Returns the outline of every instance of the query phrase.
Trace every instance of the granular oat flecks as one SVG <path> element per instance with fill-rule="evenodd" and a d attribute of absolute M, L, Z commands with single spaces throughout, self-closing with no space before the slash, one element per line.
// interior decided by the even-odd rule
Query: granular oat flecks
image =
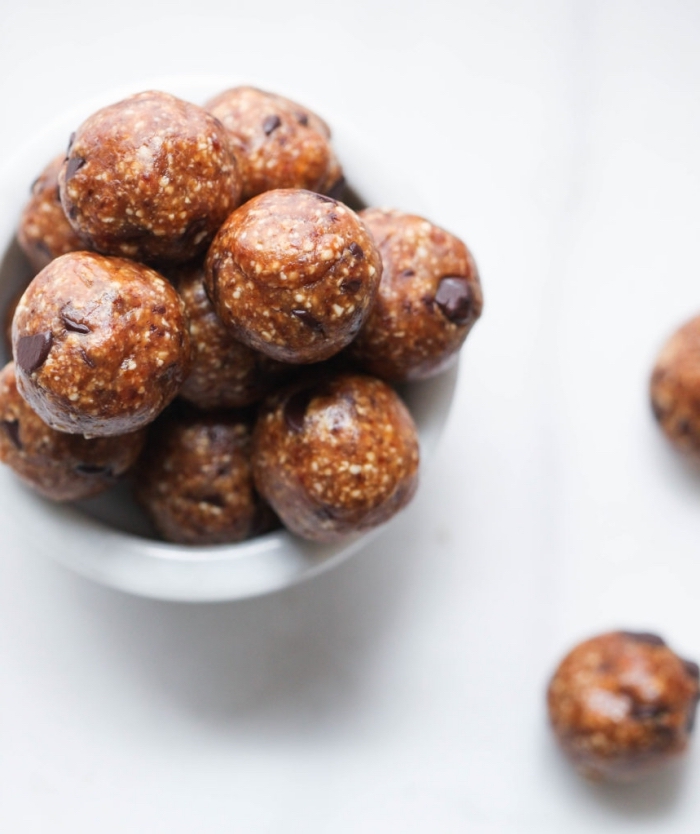
<path fill-rule="evenodd" d="M 148 267 L 120 258 L 110 258 L 92 253 L 76 252 L 55 259 L 35 277 L 18 303 L 13 322 L 13 352 L 17 362 L 17 385 L 22 396 L 47 424 L 59 431 L 95 437 L 124 434 L 148 424 L 175 397 L 189 369 L 191 359 L 188 324 L 183 301 L 169 283 Z"/>
<path fill-rule="evenodd" d="M 346 346 L 355 336 L 368 316 L 376 295 L 382 268 L 379 254 L 368 231 L 356 214 L 347 208 L 339 215 L 335 201 L 304 190 L 280 189 L 255 197 L 232 214 L 220 230 L 210 248 L 205 265 L 205 280 L 208 293 L 220 318 L 237 339 L 275 359 L 292 363 L 309 363 L 326 359 Z M 353 250 L 353 243 L 364 252 L 361 258 Z"/>
<path fill-rule="evenodd" d="M 313 376 L 269 397 L 256 425 L 253 443 L 253 471 L 258 488 L 288 528 L 300 536 L 317 541 L 334 541 L 350 533 L 368 529 L 383 523 L 410 502 L 417 486 L 419 459 L 419 449 L 416 428 L 408 411 L 396 393 L 380 380 L 361 375 L 341 374 L 333 377 Z M 372 466 L 363 465 L 371 453 Z"/>
<path fill-rule="evenodd" d="M 241 179 L 229 136 L 220 123 L 203 109 L 165 93 L 151 91 L 138 94 L 96 112 L 77 129 L 59 178 L 61 200 L 70 224 L 91 249 L 107 254 L 125 256 L 149 263 L 182 263 L 204 251 L 221 224 L 240 201 Z"/>

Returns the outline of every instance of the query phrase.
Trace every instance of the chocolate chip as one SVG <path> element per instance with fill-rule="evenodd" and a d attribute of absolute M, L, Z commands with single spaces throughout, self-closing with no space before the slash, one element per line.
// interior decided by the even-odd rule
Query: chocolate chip
<path fill-rule="evenodd" d="M 351 279 L 345 281 L 341 283 L 340 288 L 341 292 L 345 294 L 354 294 L 360 289 L 362 285 L 362 281 L 359 279 Z"/>
<path fill-rule="evenodd" d="M 263 130 L 266 135 L 269 135 L 281 125 L 281 120 L 278 115 L 271 115 L 266 117 L 263 123 Z"/>
<path fill-rule="evenodd" d="M 662 705 L 643 703 L 639 703 L 635 701 L 632 705 L 630 712 L 631 717 L 640 721 L 649 720 L 655 720 L 668 713 L 668 708 Z"/>
<path fill-rule="evenodd" d="M 81 347 L 79 350 L 82 360 L 91 368 L 95 368 L 96 364 L 93 359 L 89 356 L 85 350 Z"/>
<path fill-rule="evenodd" d="M 700 679 L 700 666 L 696 662 L 692 661 L 685 660 L 683 662 L 685 669 L 689 675 L 696 679 Z"/>
<path fill-rule="evenodd" d="M 470 317 L 472 302 L 472 291 L 466 278 L 447 276 L 441 279 L 435 297 L 435 301 L 444 316 L 453 323 L 459 325 L 466 324 Z"/>
<path fill-rule="evenodd" d="M 60 187 L 57 185 L 55 189 L 54 195 L 54 199 L 57 204 L 60 204 L 61 201 L 60 196 Z"/>
<path fill-rule="evenodd" d="M 351 242 L 349 246 L 349 250 L 354 257 L 358 259 L 364 259 L 364 252 L 360 246 L 355 242 Z"/>
<path fill-rule="evenodd" d="M 323 202 L 336 204 L 338 201 L 333 197 L 318 193 L 315 193 L 315 195 L 318 200 Z"/>
<path fill-rule="evenodd" d="M 61 318 L 67 331 L 83 334 L 91 333 L 91 328 L 86 324 L 77 320 L 77 319 L 64 312 L 61 312 Z"/>
<path fill-rule="evenodd" d="M 654 646 L 666 646 L 665 641 L 660 637 L 652 633 L 644 632 L 640 632 L 622 631 L 621 634 L 626 637 L 636 642 L 642 643 Z"/>
<path fill-rule="evenodd" d="M 296 112 L 295 116 L 299 124 L 303 126 L 307 126 L 309 121 L 307 114 L 300 112 Z"/>
<path fill-rule="evenodd" d="M 43 174 L 41 174 L 33 181 L 30 187 L 30 193 L 33 194 L 39 190 L 39 187 L 43 180 Z"/>
<path fill-rule="evenodd" d="M 10 440 L 18 450 L 22 450 L 23 446 L 20 437 L 20 425 L 18 420 L 3 420 L 2 425 Z"/>
<path fill-rule="evenodd" d="M 29 336 L 23 336 L 18 339 L 15 358 L 17 363 L 24 373 L 30 374 L 37 370 L 45 361 L 48 356 L 52 346 L 53 336 L 51 330 L 40 333 Z"/>
<path fill-rule="evenodd" d="M 152 312 L 158 315 L 164 315 L 166 312 L 166 307 L 163 305 L 156 305 L 152 307 Z"/>
<path fill-rule="evenodd" d="M 342 200 L 345 192 L 346 186 L 346 181 L 344 176 L 341 176 L 328 190 L 327 194 L 330 197 L 337 200 Z"/>
<path fill-rule="evenodd" d="M 415 271 L 412 269 L 408 268 L 406 269 L 405 269 L 400 272 L 398 277 L 403 278 L 413 277 L 415 275 Z"/>
<path fill-rule="evenodd" d="M 72 178 L 76 174 L 79 169 L 83 167 L 86 161 L 83 157 L 75 156 L 70 158 L 67 164 L 65 177 L 66 181 Z"/>
<path fill-rule="evenodd" d="M 80 463 L 74 467 L 74 471 L 80 474 L 88 476 L 101 476 L 111 478 L 116 477 L 110 465 L 100 465 L 84 463 Z"/>
<path fill-rule="evenodd" d="M 73 131 L 70 135 L 66 153 L 66 157 L 68 157 L 69 156 L 73 146 L 75 139 L 76 134 Z"/>
<path fill-rule="evenodd" d="M 309 404 L 315 397 L 324 395 L 327 391 L 324 385 L 312 384 L 291 394 L 285 402 L 283 410 L 283 417 L 288 427 L 293 431 L 298 433 L 303 430 L 305 417 Z"/>
<path fill-rule="evenodd" d="M 323 333 L 324 329 L 322 323 L 317 319 L 308 311 L 304 309 L 293 309 L 291 312 L 295 317 L 312 330 L 319 333 Z"/>

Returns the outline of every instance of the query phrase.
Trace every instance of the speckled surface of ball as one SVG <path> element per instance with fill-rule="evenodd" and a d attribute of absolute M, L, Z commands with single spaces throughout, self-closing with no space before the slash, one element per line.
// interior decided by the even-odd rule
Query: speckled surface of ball
<path fill-rule="evenodd" d="M 204 414 L 192 410 L 163 416 L 151 430 L 148 449 L 138 469 L 137 496 L 164 538 L 177 543 L 206 545 L 237 542 L 270 529 L 277 519 L 255 491 L 250 464 L 251 423 L 233 411 Z"/>
<path fill-rule="evenodd" d="M 22 213 L 17 232 L 17 240 L 33 268 L 37 272 L 44 268 L 51 260 L 63 254 L 88 248 L 86 244 L 77 234 L 66 217 L 60 198 L 58 183 L 58 175 L 65 157 L 61 154 L 49 163 L 32 185 L 31 196 Z"/>
<path fill-rule="evenodd" d="M 251 348 L 234 338 L 216 314 L 207 296 L 203 283 L 203 270 L 199 265 L 180 269 L 172 278 L 185 304 L 190 324 L 190 333 L 193 350 L 193 363 L 188 376 L 180 391 L 180 396 L 201 409 L 240 408 L 257 402 L 277 385 L 283 377 L 289 373 L 289 366 L 278 362 Z"/>
<path fill-rule="evenodd" d="M 354 212 L 333 199 L 303 190 L 273 190 L 254 198 L 233 213 L 218 233 L 208 253 L 205 268 L 207 292 L 218 315 L 236 338 L 273 358 L 290 363 L 309 363 L 323 360 L 338 352 L 353 339 L 366 319 L 375 299 L 382 269 L 380 256 L 368 231 Z"/>
<path fill-rule="evenodd" d="M 700 315 L 689 321 L 675 332 L 665 344 L 658 356 L 651 376 L 650 387 L 650 397 L 653 412 L 666 437 L 676 449 L 700 462 Z"/>
<path fill-rule="evenodd" d="M 67 157 L 59 175 L 61 200 L 70 223 L 91 248 L 106 254 L 128 257 L 150 263 L 177 263 L 187 261 L 206 249 L 220 225 L 240 201 L 240 177 L 228 135 L 222 125 L 203 109 L 166 93 L 151 91 L 138 94 L 96 112 L 79 127 L 71 139 Z"/>
<path fill-rule="evenodd" d="M 564 658 L 551 681 L 548 692 L 549 717 L 557 738 L 563 750 L 582 774 L 591 778 L 618 781 L 631 781 L 646 775 L 683 752 L 687 747 L 694 722 L 699 690 L 697 663 L 681 659 L 655 634 L 619 631 L 597 636 L 578 645 Z"/>
<path fill-rule="evenodd" d="M 393 210 L 371 208 L 361 212 L 360 216 L 374 238 L 383 262 L 383 272 L 376 302 L 366 323 L 350 348 L 350 353 L 368 372 L 392 381 L 416 380 L 432 376 L 445 368 L 455 357 L 482 310 L 483 296 L 476 265 L 470 252 L 461 240 L 421 217 Z"/>
<path fill-rule="evenodd" d="M 53 430 L 38 417 L 17 391 L 14 364 L 9 362 L 0 373 L 0 461 L 9 466 L 28 485 L 45 497 L 57 501 L 73 501 L 93 496 L 110 488 L 137 460 L 145 439 L 145 430 L 116 437 L 87 439 L 79 435 L 70 435 Z"/>
<path fill-rule="evenodd" d="M 288 529 L 305 538 L 318 541 L 335 541 L 351 533 L 367 530 L 387 521 L 410 501 L 417 487 L 419 460 L 419 447 L 416 429 L 409 412 L 396 393 L 382 381 L 362 375 L 345 374 L 333 378 L 309 380 L 272 395 L 263 407 L 254 432 L 253 465 L 256 484 Z"/>
<path fill-rule="evenodd" d="M 330 145 L 330 130 L 325 122 L 307 108 L 281 96 L 247 86 L 226 90 L 204 105 L 209 112 L 221 121 L 230 134 L 240 163 L 243 182 L 243 202 L 266 191 L 282 188 L 299 188 L 335 194 L 344 183 L 341 167 Z"/>
<path fill-rule="evenodd" d="M 13 348 L 19 392 L 44 421 L 58 431 L 95 436 L 120 435 L 136 430 L 151 422 L 177 394 L 187 374 L 192 359 L 185 305 L 170 283 L 153 270 L 129 260 L 78 251 L 57 258 L 35 277 L 18 303 L 13 322 Z"/>

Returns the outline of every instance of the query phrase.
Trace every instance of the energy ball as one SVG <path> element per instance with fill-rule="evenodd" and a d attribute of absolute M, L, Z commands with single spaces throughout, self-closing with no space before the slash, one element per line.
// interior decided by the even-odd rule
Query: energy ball
<path fill-rule="evenodd" d="M 687 323 L 674 333 L 662 349 L 657 359 L 650 381 L 650 395 L 653 412 L 666 437 L 680 451 L 700 462 L 700 315 Z"/>
<path fill-rule="evenodd" d="M 151 433 L 149 445 L 139 468 L 137 497 L 164 538 L 172 542 L 203 545 L 236 542 L 264 532 L 274 526 L 275 516 L 255 492 L 250 465 L 251 423 L 232 412 L 204 414 L 192 412 L 163 416 Z"/>
<path fill-rule="evenodd" d="M 126 434 L 147 425 L 177 395 L 191 362 L 188 324 L 183 302 L 169 282 L 156 272 L 132 261 L 79 251 L 58 257 L 36 276 L 20 300 L 13 321 L 13 348 L 19 392 L 46 424 L 59 431 L 93 437 Z"/>
<path fill-rule="evenodd" d="M 219 317 L 237 339 L 277 360 L 292 363 L 318 362 L 338 352 L 354 338 L 365 320 L 375 299 L 382 268 L 380 256 L 368 231 L 354 212 L 331 198 L 303 190 L 284 189 L 267 192 L 254 198 L 233 212 L 214 239 L 204 264 L 207 292 Z"/>
<path fill-rule="evenodd" d="M 82 436 L 57 432 L 44 423 L 27 404 L 17 391 L 14 364 L 9 362 L 0 373 L 0 460 L 11 468 L 28 485 L 45 497 L 57 501 L 73 501 L 93 496 L 111 487 L 136 461 L 141 451 L 145 438 L 144 430 L 116 437 L 87 439 Z"/>
<path fill-rule="evenodd" d="M 628 782 L 644 775 L 686 750 L 693 725 L 699 693 L 698 665 L 677 656 L 660 637 L 653 634 L 617 631 L 592 638 L 575 647 L 562 661 L 549 685 L 548 702 L 550 720 L 561 747 L 582 774 L 590 778 Z"/>
<path fill-rule="evenodd" d="M 274 360 L 234 339 L 215 313 L 206 293 L 203 283 L 203 269 L 197 266 L 180 269 L 174 277 L 175 284 L 184 301 L 190 324 L 190 333 L 194 357 L 191 370 L 180 392 L 180 396 L 201 409 L 238 408 L 257 402 L 275 386 L 290 367 Z"/>
<path fill-rule="evenodd" d="M 253 443 L 253 468 L 256 485 L 289 530 L 305 538 L 325 542 L 335 541 L 348 534 L 369 529 L 387 521 L 410 501 L 417 487 L 419 458 L 419 448 L 416 428 L 407 409 L 393 389 L 380 380 L 360 375 L 346 374 L 332 378 L 311 380 L 272 395 L 263 408 L 255 428 Z"/>
<path fill-rule="evenodd" d="M 280 96 L 251 87 L 243 86 L 227 90 L 209 101 L 205 106 L 210 113 L 221 121 L 230 134 L 241 168 L 243 183 L 243 202 L 266 191 L 282 188 L 299 188 L 329 193 L 342 189 L 344 182 L 341 168 L 330 145 L 331 133 L 326 123 L 311 111 L 301 105 Z"/>
<path fill-rule="evenodd" d="M 193 258 L 206 249 L 220 225 L 239 203 L 241 182 L 230 140 L 223 126 L 203 109 L 166 93 L 150 91 L 138 94 L 100 110 L 87 119 L 71 138 L 67 156 L 59 176 L 61 200 L 71 225 L 97 251 L 152 263 L 181 263 Z"/>
<path fill-rule="evenodd" d="M 42 172 L 32 185 L 31 196 L 22 213 L 17 233 L 18 242 L 33 268 L 37 272 L 44 268 L 51 260 L 63 254 L 88 248 L 71 226 L 61 205 L 58 183 L 58 175 L 65 157 L 60 154 Z"/>
<path fill-rule="evenodd" d="M 394 210 L 372 208 L 362 211 L 360 216 L 374 238 L 383 262 L 383 272 L 376 302 L 367 321 L 350 349 L 351 355 L 370 373 L 391 381 L 417 380 L 432 376 L 445 368 L 455 357 L 482 310 L 483 297 L 476 265 L 470 252 L 461 240 L 421 217 Z"/>

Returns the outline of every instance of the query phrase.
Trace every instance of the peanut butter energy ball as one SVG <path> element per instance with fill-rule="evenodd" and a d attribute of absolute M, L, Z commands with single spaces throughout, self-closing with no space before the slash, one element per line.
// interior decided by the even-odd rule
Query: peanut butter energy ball
<path fill-rule="evenodd" d="M 57 432 L 45 424 L 26 403 L 17 390 L 14 366 L 11 362 L 0 373 L 0 461 L 10 466 L 23 481 L 42 495 L 56 501 L 71 501 L 93 496 L 111 487 L 119 477 L 136 462 L 145 440 L 145 430 L 115 437 L 87 439 L 82 436 Z"/>
<path fill-rule="evenodd" d="M 674 333 L 661 350 L 651 376 L 650 393 L 652 408 L 658 422 L 669 441 L 680 451 L 700 461 L 700 315 L 687 323 Z"/>
<path fill-rule="evenodd" d="M 46 167 L 32 185 L 31 196 L 22 213 L 17 233 L 18 242 L 35 271 L 40 271 L 53 259 L 65 253 L 90 248 L 80 238 L 69 223 L 61 204 L 58 183 L 58 175 L 64 160 L 64 155 L 60 154 Z"/>
<path fill-rule="evenodd" d="M 229 132 L 241 166 L 244 201 L 264 192 L 280 188 L 301 188 L 341 196 L 336 193 L 344 184 L 341 168 L 330 145 L 330 131 L 326 123 L 311 111 L 301 105 L 280 96 L 247 86 L 227 90 L 209 101 L 205 106 L 210 113 L 220 120 Z"/>
<path fill-rule="evenodd" d="M 173 278 L 177 288 L 185 304 L 190 323 L 190 333 L 194 355 L 192 367 L 179 395 L 201 409 L 238 408 L 257 402 L 277 385 L 282 375 L 289 373 L 290 366 L 279 363 L 233 338 L 216 314 L 206 294 L 203 282 L 203 269 L 198 266 L 182 267 Z"/>
<path fill-rule="evenodd" d="M 226 217 L 239 204 L 241 181 L 228 135 L 222 125 L 203 109 L 166 93 L 150 91 L 138 94 L 96 112 L 81 125 L 71 139 L 68 154 L 59 176 L 61 199 L 71 225 L 97 251 L 148 262 L 182 263 L 203 252 Z"/>
<path fill-rule="evenodd" d="M 417 486 L 419 450 L 416 428 L 408 411 L 396 393 L 381 380 L 359 375 L 345 374 L 334 378 L 309 380 L 272 395 L 261 412 L 254 432 L 253 469 L 257 487 L 289 529 L 302 537 L 318 541 L 334 541 L 350 533 L 369 529 L 385 522 L 410 502 Z"/>
<path fill-rule="evenodd" d="M 273 526 L 276 517 L 255 492 L 250 464 L 251 427 L 248 421 L 232 412 L 202 414 L 191 411 L 164 415 L 150 433 L 149 445 L 139 469 L 137 496 L 164 538 L 173 542 L 202 545 L 235 542 L 264 532 Z"/>
<path fill-rule="evenodd" d="M 16 363 L 17 385 L 21 395 L 45 422 L 56 430 L 94 437 L 125 434 L 147 425 L 177 394 L 190 366 L 190 341 L 184 304 L 170 283 L 154 271 L 136 262 L 78 251 L 57 258 L 35 277 L 18 304 L 13 321 L 13 353 Z"/>
<path fill-rule="evenodd" d="M 562 661 L 549 686 L 548 701 L 550 720 L 561 747 L 583 775 L 596 779 L 630 781 L 645 775 L 686 749 L 693 726 L 699 693 L 698 664 L 679 658 L 660 637 L 652 634 L 618 631 L 597 636 L 576 646 Z"/>
<path fill-rule="evenodd" d="M 236 338 L 275 359 L 292 363 L 310 363 L 325 359 L 338 352 L 353 339 L 364 322 L 375 299 L 382 269 L 380 256 L 364 224 L 352 210 L 328 197 L 302 190 L 284 189 L 264 193 L 243 205 L 230 216 L 217 235 L 208 253 L 205 267 L 207 292 L 218 315 Z"/>
<path fill-rule="evenodd" d="M 414 380 L 429 377 L 439 372 L 454 358 L 482 311 L 483 297 L 476 265 L 467 247 L 458 238 L 420 217 L 398 211 L 374 208 L 361 211 L 360 216 L 374 238 L 383 262 L 383 272 L 376 303 L 367 321 L 350 349 L 350 353 L 368 372 L 392 381 Z"/>

